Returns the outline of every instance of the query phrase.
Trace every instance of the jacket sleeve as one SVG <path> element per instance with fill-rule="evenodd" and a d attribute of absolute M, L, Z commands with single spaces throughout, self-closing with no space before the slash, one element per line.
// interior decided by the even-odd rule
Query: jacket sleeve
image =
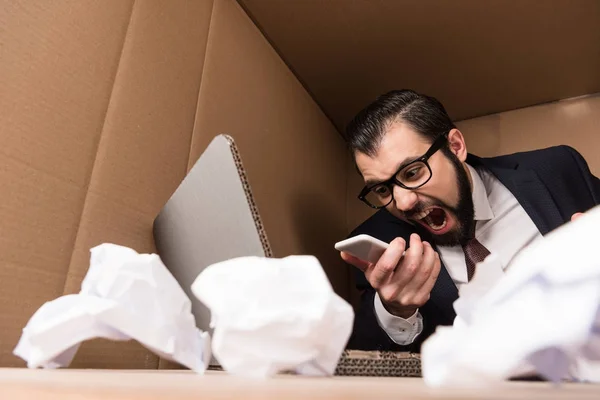
<path fill-rule="evenodd" d="M 387 334 L 379 325 L 374 307 L 374 303 L 375 289 L 369 288 L 362 291 L 359 308 L 355 316 L 353 331 L 350 339 L 347 345 L 347 349 L 388 351 L 402 351 L 419 352 L 420 341 L 416 340 L 412 344 L 404 346 L 399 345 L 392 341 Z"/>

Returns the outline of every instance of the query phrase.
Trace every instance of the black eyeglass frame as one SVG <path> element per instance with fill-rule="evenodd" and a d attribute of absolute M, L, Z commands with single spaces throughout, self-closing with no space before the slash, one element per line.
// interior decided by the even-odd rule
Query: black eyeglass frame
<path fill-rule="evenodd" d="M 427 160 L 447 143 L 448 132 L 439 136 L 432 144 L 425 154 L 405 165 L 400 167 L 392 177 L 385 181 L 374 184 L 369 186 L 365 186 L 358 195 L 358 199 L 370 207 L 376 209 L 380 209 L 385 207 L 391 203 L 394 199 L 393 194 L 393 185 L 397 185 L 408 190 L 414 190 L 419 188 L 426 184 L 432 177 L 433 173 Z M 417 186 L 411 187 L 405 185 L 396 179 L 396 178 L 401 171 L 418 162 L 423 162 L 429 171 L 429 176 L 427 180 Z M 384 205 L 376 206 L 367 201 L 366 197 L 372 188 L 382 185 L 387 186 L 391 194 L 390 201 Z"/>

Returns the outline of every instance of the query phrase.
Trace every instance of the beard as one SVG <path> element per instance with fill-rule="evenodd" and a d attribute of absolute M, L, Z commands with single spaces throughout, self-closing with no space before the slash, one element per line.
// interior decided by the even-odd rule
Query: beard
<path fill-rule="evenodd" d="M 457 184 L 459 192 L 459 197 L 457 205 L 453 207 L 438 199 L 432 199 L 426 203 L 419 203 L 409 212 L 405 212 L 405 217 L 411 220 L 415 220 L 415 216 L 421 213 L 422 211 L 432 207 L 437 207 L 442 209 L 453 216 L 456 222 L 456 226 L 451 230 L 442 234 L 430 234 L 433 242 L 441 246 L 451 246 L 462 245 L 471 238 L 474 232 L 475 225 L 474 216 L 474 207 L 471 188 L 467 173 L 460 160 L 452 153 L 445 155 L 451 162 L 456 174 Z"/>

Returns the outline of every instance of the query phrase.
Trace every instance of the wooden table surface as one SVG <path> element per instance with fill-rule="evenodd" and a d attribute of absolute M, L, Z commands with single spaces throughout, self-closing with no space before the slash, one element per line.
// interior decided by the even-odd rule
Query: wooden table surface
<path fill-rule="evenodd" d="M 29 399 L 37 400 L 56 399 L 64 400 L 85 399 L 182 399 L 244 399 L 248 400 L 257 399 L 358 399 L 362 400 L 379 399 L 534 399 L 542 398 L 557 399 L 600 399 L 600 385 L 582 384 L 568 384 L 555 387 L 549 383 L 535 382 L 506 382 L 497 387 L 485 389 L 434 389 L 426 387 L 420 378 L 377 378 L 355 377 L 314 378 L 294 376 L 279 376 L 268 379 L 250 379 L 231 376 L 221 372 L 209 372 L 203 376 L 189 371 L 157 370 L 130 371 L 102 370 L 37 370 L 0 368 L 0 399 L 14 400 Z"/>

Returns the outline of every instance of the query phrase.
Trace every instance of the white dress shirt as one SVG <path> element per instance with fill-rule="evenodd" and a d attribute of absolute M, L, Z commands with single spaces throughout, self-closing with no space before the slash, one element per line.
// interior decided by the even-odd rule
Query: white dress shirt
<path fill-rule="evenodd" d="M 484 169 L 475 169 L 467 164 L 473 182 L 472 193 L 476 225 L 475 238 L 500 260 L 503 270 L 507 266 L 516 254 L 523 248 L 542 237 L 534 223 L 509 190 L 488 171 Z M 374 302 L 378 323 L 395 343 L 402 345 L 411 344 L 422 331 L 423 327 L 421 315 L 418 311 L 412 316 L 407 319 L 400 318 L 389 313 L 384 307 L 377 293 Z M 458 246 L 438 246 L 441 259 L 453 281 L 459 289 L 464 284 L 468 282 L 466 264 L 462 247 Z"/>

